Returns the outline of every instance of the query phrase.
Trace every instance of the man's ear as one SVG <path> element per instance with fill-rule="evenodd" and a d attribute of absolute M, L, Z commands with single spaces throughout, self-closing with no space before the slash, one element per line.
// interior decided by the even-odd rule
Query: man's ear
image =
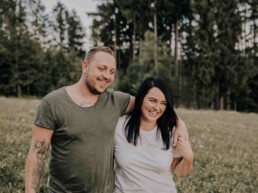
<path fill-rule="evenodd" d="M 87 72 L 88 64 L 87 60 L 83 60 L 82 65 L 82 72 L 85 73 Z"/>

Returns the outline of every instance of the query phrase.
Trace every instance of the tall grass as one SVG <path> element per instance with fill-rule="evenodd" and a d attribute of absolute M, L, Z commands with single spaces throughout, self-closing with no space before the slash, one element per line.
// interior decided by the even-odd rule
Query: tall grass
<path fill-rule="evenodd" d="M 241 113 L 230 111 L 210 111 L 212 110 L 201 111 L 181 109 L 177 109 L 177 113 L 186 123 L 188 127 L 191 142 L 195 157 L 193 170 L 190 175 L 182 179 L 175 177 L 178 193 L 258 193 L 258 114 L 246 113 Z M 24 166 L 30 143 L 31 125 L 39 100 L 8 98 L 0 97 L 0 192 L 6 193 L 13 192 L 24 192 Z M 40 192 L 46 192 L 47 167 L 41 183 Z"/>
<path fill-rule="evenodd" d="M 231 193 L 254 193 L 258 192 L 258 119 L 258 115 L 256 114 L 241 113 L 230 111 L 200 111 L 179 109 L 178 111 L 180 116 L 184 119 L 188 126 L 190 138 L 195 157 L 194 165 L 192 173 L 186 179 L 176 179 L 179 193 Z"/>
<path fill-rule="evenodd" d="M 30 144 L 31 136 L 31 129 L 32 121 L 34 117 L 36 109 L 39 103 L 39 100 L 25 99 L 8 98 L 0 97 L 0 193 L 15 193 L 24 192 L 24 171 L 25 163 Z M 39 192 L 46 192 L 46 174 L 45 174 L 42 181 L 42 185 Z"/>

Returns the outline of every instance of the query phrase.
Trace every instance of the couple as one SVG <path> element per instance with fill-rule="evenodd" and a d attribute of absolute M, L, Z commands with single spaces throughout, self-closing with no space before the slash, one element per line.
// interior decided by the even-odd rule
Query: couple
<path fill-rule="evenodd" d="M 171 94 L 166 85 L 158 79 L 153 78 L 145 80 L 137 94 L 136 99 L 128 94 L 107 89 L 114 80 L 116 69 L 116 64 L 114 53 L 110 48 L 101 46 L 91 49 L 82 64 L 82 74 L 80 79 L 76 84 L 58 89 L 45 96 L 38 107 L 32 130 L 32 139 L 25 169 L 25 193 L 36 192 L 43 172 L 46 155 L 51 143 L 51 155 L 49 165 L 49 192 L 71 192 L 110 193 L 114 192 L 113 155 L 114 150 L 117 164 L 116 171 L 116 185 L 115 192 L 159 192 L 160 189 L 147 189 L 158 183 L 160 188 L 167 187 L 166 192 L 172 192 L 174 185 L 170 168 L 177 175 L 184 176 L 189 172 L 192 166 L 192 152 L 189 144 L 187 131 L 183 121 L 177 118 L 173 108 Z M 123 117 L 117 122 L 120 116 L 131 113 L 127 118 Z M 172 142 L 172 129 L 176 125 Z M 114 137 L 115 127 L 115 150 L 114 147 Z M 171 148 L 173 141 L 176 146 Z M 128 186 L 132 189 L 125 190 Z M 149 84 L 154 85 L 149 88 Z"/>

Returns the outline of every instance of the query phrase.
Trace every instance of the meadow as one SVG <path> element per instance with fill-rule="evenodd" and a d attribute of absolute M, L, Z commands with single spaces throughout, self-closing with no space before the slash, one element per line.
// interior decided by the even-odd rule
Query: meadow
<path fill-rule="evenodd" d="M 176 109 L 179 116 L 186 122 L 189 132 L 190 139 L 195 157 L 193 170 L 190 175 L 185 178 L 180 178 L 174 177 L 177 187 L 179 193 L 258 193 L 258 114 L 250 113 L 242 113 L 231 111 L 193 110 L 178 108 L 180 109 Z M 0 97 L 0 193 L 15 193 L 24 192 L 24 167 L 30 143 L 31 125 L 39 100 L 35 99 L 21 99 Z M 40 192 L 46 192 L 47 168 L 45 166 L 45 173 L 41 182 Z"/>

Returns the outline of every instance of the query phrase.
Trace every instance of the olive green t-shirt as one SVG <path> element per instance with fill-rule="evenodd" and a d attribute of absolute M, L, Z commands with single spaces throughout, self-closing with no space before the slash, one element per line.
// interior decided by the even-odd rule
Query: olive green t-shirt
<path fill-rule="evenodd" d="M 81 107 L 74 103 L 66 91 L 65 86 L 45 96 L 42 100 L 38 108 L 34 122 L 35 124 L 48 129 L 54 130 L 51 142 L 51 155 L 49 163 L 49 181 L 48 185 L 50 190 L 56 193 L 65 193 L 69 192 L 76 193 L 113 193 L 114 187 L 113 154 L 113 149 L 114 133 L 117 122 L 120 116 L 124 114 L 130 100 L 129 94 L 111 90 L 106 91 L 100 95 L 96 103 L 91 107 Z"/>

